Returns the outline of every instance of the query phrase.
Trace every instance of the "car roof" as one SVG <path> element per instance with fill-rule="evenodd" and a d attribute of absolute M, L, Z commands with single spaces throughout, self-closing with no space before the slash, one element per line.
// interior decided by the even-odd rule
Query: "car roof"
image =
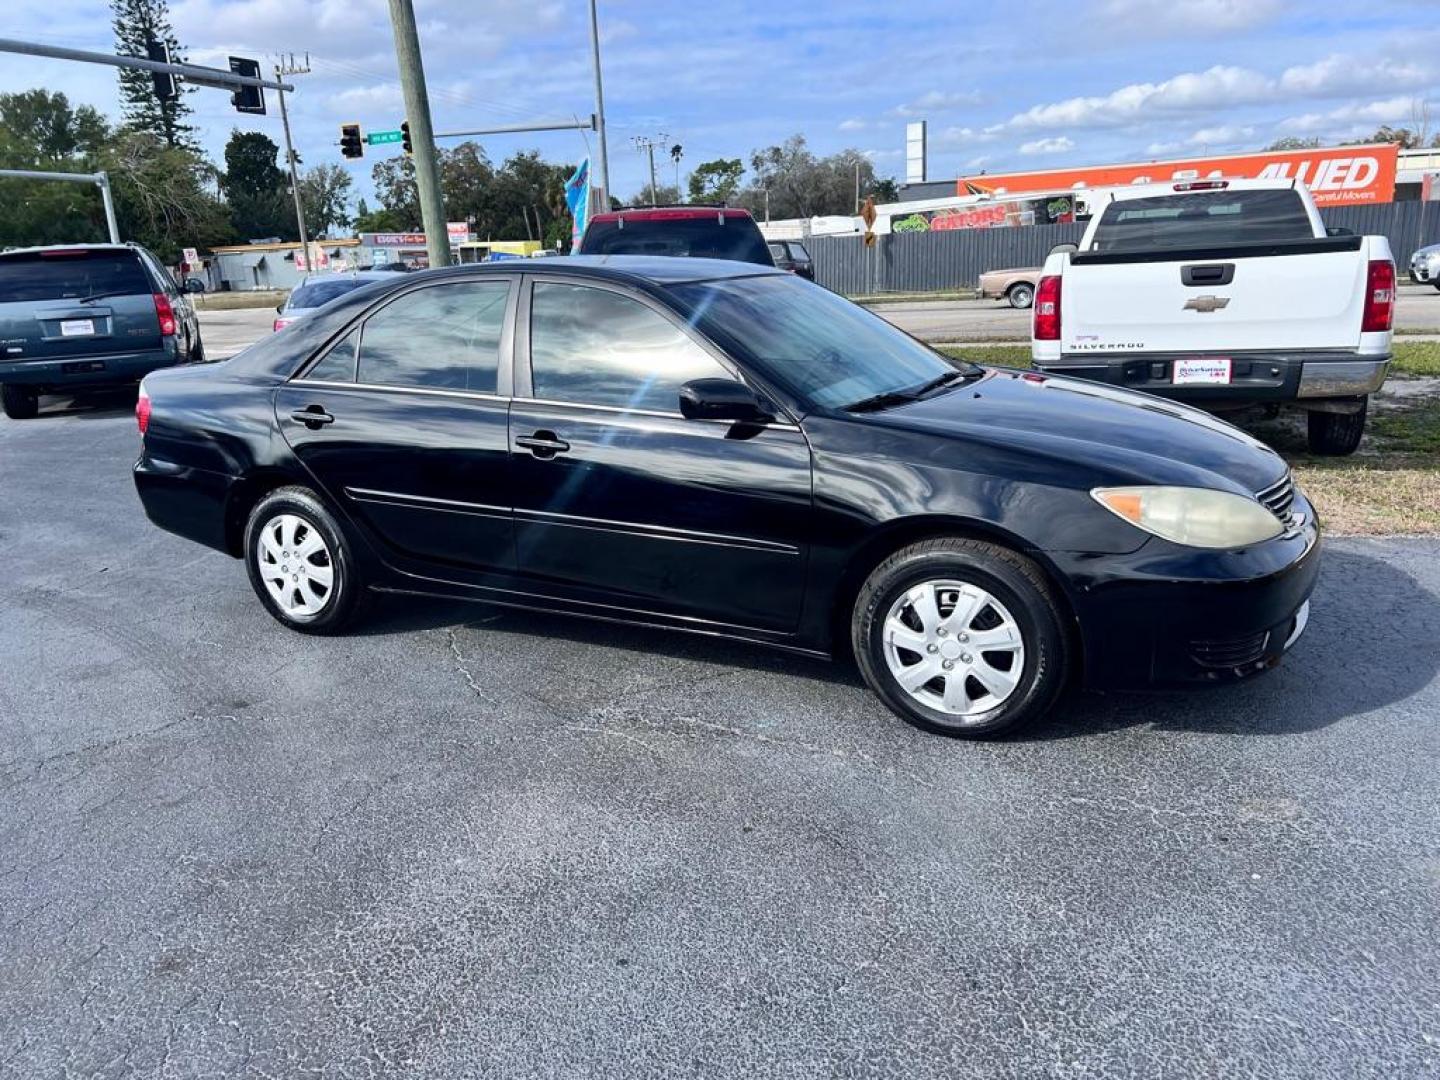
<path fill-rule="evenodd" d="M 296 289 L 306 285 L 338 280 L 373 281 L 388 280 L 393 277 L 393 271 L 389 272 L 370 270 L 357 270 L 353 271 L 334 271 L 327 273 L 305 274 L 296 285 Z"/>
<path fill-rule="evenodd" d="M 595 213 L 590 220 L 596 222 L 612 222 L 620 220 L 695 220 L 722 217 L 728 219 L 754 219 L 746 209 L 729 207 L 685 205 L 679 206 L 638 207 Z"/>
<path fill-rule="evenodd" d="M 13 248 L 0 251 L 0 257 L 67 251 L 103 251 L 108 250 L 134 252 L 140 250 L 139 245 L 131 244 L 89 243 L 66 243 Z"/>
<path fill-rule="evenodd" d="M 682 283 L 770 275 L 789 276 L 776 268 L 736 260 L 683 257 L 622 255 L 572 255 L 544 260 L 512 260 L 412 272 L 408 275 L 379 275 L 386 278 L 397 277 L 396 286 L 419 279 L 434 280 L 480 273 L 565 276 L 661 287 Z"/>

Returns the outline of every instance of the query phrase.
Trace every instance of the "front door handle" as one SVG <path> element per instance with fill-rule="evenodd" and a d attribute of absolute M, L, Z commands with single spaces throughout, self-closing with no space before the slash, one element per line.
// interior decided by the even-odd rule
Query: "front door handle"
<path fill-rule="evenodd" d="M 291 413 L 292 420 L 302 423 L 312 430 L 318 430 L 321 426 L 333 423 L 335 418 L 318 405 L 312 405 L 303 410 L 297 410 Z"/>
<path fill-rule="evenodd" d="M 557 436 L 554 432 L 542 429 L 528 436 L 522 436 L 515 438 L 516 445 L 530 450 L 535 457 L 542 459 L 549 459 L 570 449 L 570 444 Z"/>

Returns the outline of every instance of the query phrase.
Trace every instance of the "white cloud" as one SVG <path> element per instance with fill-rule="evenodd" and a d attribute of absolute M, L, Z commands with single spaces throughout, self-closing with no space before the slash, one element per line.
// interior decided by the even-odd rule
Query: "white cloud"
<path fill-rule="evenodd" d="M 1076 147 L 1074 141 L 1065 136 L 1059 136 L 1039 139 L 1024 143 L 1019 146 L 1018 152 L 1023 155 L 1032 155 L 1062 153 L 1072 150 Z"/>
<path fill-rule="evenodd" d="M 1204 128 L 1196 131 L 1188 138 L 1187 143 L 1198 146 L 1225 146 L 1238 144 L 1251 140 L 1256 130 L 1253 126 L 1220 125 Z"/>
<path fill-rule="evenodd" d="M 867 121 L 857 118 L 849 118 L 842 121 L 838 126 L 838 130 L 844 132 L 862 131 L 871 126 Z"/>
<path fill-rule="evenodd" d="M 1168 112 L 1194 111 L 1262 102 L 1273 92 L 1273 81 L 1255 71 L 1231 66 L 1216 66 L 1199 73 L 1182 73 L 1160 83 L 1140 83 L 1124 86 L 1105 96 L 1077 97 L 1051 104 L 1038 105 L 1012 117 L 1007 126 L 1020 129 L 1075 128 L 1115 126 L 1138 122 Z"/>
<path fill-rule="evenodd" d="M 1231 34 L 1270 22 L 1285 9 L 1285 0 L 1176 0 L 1106 0 L 1099 12 L 1099 20 L 1113 31 L 1122 31 L 1134 36 L 1149 37 L 1202 34 L 1211 35 Z"/>
<path fill-rule="evenodd" d="M 1417 98 L 1403 96 L 1363 103 L 1352 103 L 1323 112 L 1314 112 L 1288 118 L 1276 125 L 1277 129 L 1290 134 L 1322 134 L 1339 135 L 1354 134 L 1359 129 L 1373 129 L 1383 124 L 1400 125 L 1415 123 L 1425 103 Z"/>
<path fill-rule="evenodd" d="M 1390 57 L 1382 58 L 1344 54 L 1334 54 L 1311 64 L 1293 66 L 1285 70 L 1279 79 L 1278 88 L 1286 97 L 1315 98 L 1370 93 L 1394 88 L 1423 86 L 1440 76 L 1440 62 L 1421 63 Z"/>
<path fill-rule="evenodd" d="M 948 92 L 932 90 L 908 103 L 897 106 L 892 112 L 896 116 L 911 117 L 933 112 L 939 112 L 962 107 L 974 107 L 984 102 L 984 95 L 977 91 Z"/>

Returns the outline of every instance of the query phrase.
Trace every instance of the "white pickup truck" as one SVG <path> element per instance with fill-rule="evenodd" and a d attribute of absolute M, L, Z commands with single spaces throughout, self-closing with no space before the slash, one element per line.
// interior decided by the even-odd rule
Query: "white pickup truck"
<path fill-rule="evenodd" d="M 1391 333 L 1395 295 L 1395 265 L 1385 236 L 1329 235 L 1307 190 L 1296 181 L 1207 179 L 1121 188 L 1091 199 L 1094 214 L 1078 248 L 1063 244 L 1047 257 L 1034 299 L 1032 361 L 1042 371 L 1097 380 L 1218 410 L 1260 404 L 1275 408 L 1286 402 L 1308 410 L 1309 448 L 1317 454 L 1349 454 L 1359 445 L 1370 395 L 1383 384 L 1391 357 Z"/>

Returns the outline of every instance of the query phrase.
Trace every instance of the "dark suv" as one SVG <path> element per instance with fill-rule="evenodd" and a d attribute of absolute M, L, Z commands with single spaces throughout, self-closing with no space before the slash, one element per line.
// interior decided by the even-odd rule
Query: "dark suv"
<path fill-rule="evenodd" d="M 774 263 L 759 228 L 748 211 L 736 208 L 691 206 L 635 208 L 599 213 L 591 218 L 575 254 L 592 255 L 631 255 L 697 257 L 749 262 L 769 267 Z"/>
<path fill-rule="evenodd" d="M 37 415 L 40 394 L 73 392 L 136 383 L 151 370 L 204 358 L 198 322 L 190 300 L 158 260 L 141 246 L 107 244 L 19 249 L 0 253 L 0 402 L 7 417 L 23 420 Z"/>

